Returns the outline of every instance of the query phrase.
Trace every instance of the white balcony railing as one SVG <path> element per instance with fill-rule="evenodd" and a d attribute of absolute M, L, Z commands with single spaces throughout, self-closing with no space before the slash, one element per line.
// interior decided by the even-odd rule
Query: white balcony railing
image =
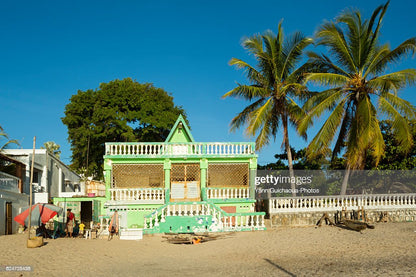
<path fill-rule="evenodd" d="M 255 154 L 254 149 L 255 151 L 254 143 L 248 142 L 243 142 L 239 143 L 106 143 L 106 155 L 111 155 L 156 156 L 186 156 L 193 155 L 200 156 L 204 155 L 213 156 L 251 155 Z"/>
<path fill-rule="evenodd" d="M 335 211 L 339 211 L 345 208 L 350 210 L 357 209 L 362 207 L 369 210 L 378 210 L 416 208 L 416 194 L 391 194 L 385 195 L 382 194 L 378 195 L 358 195 L 336 196 L 297 197 L 277 198 L 271 198 L 269 202 L 269 212 L 272 213 L 292 212 Z"/>
<path fill-rule="evenodd" d="M 207 195 L 208 199 L 228 199 L 232 198 L 236 199 L 240 198 L 241 199 L 245 198 L 249 198 L 249 188 L 207 188 Z"/>
<path fill-rule="evenodd" d="M 213 216 L 209 230 L 213 232 L 222 231 L 255 230 L 265 230 L 264 212 L 233 213 L 227 213 L 214 205 L 206 202 L 199 202 L 187 203 L 181 202 L 183 203 L 169 203 L 154 211 L 144 218 L 144 223 L 145 229 L 151 229 L 161 223 L 165 222 L 167 217 L 178 216 L 190 216 L 188 217 L 197 216 L 201 216 L 208 215 Z"/>
<path fill-rule="evenodd" d="M 0 189 L 1 189 L 13 192 L 19 193 L 19 187 L 20 179 L 16 177 L 3 172 L 0 172 Z"/>
<path fill-rule="evenodd" d="M 158 203 L 163 204 L 165 199 L 165 193 L 164 189 L 142 188 L 109 188 L 110 194 L 110 201 L 124 201 L 142 203 Z"/>

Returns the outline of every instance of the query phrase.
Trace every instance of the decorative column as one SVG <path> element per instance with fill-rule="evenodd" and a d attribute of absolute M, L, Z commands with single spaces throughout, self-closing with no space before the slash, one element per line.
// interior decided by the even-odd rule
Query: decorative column
<path fill-rule="evenodd" d="M 63 181 L 62 169 L 60 166 L 58 169 L 58 177 L 59 183 L 58 181 L 59 188 L 58 193 L 59 197 L 61 197 L 63 190 L 63 184 L 62 180 Z"/>
<path fill-rule="evenodd" d="M 206 201 L 207 199 L 207 193 L 206 188 L 207 176 L 208 160 L 205 158 L 204 158 L 200 160 L 200 171 L 201 169 L 200 181 L 201 195 L 202 201 Z"/>
<path fill-rule="evenodd" d="M 45 188 L 45 192 L 49 193 L 48 184 L 48 170 L 46 165 L 44 166 L 43 167 L 41 181 L 41 187 L 44 187 Z"/>
<path fill-rule="evenodd" d="M 171 166 L 171 162 L 169 159 L 165 159 L 164 164 L 164 174 L 165 192 L 165 203 L 168 203 L 170 200 L 170 176 Z"/>
<path fill-rule="evenodd" d="M 111 175 L 112 165 L 112 161 L 108 159 L 104 161 L 104 170 L 103 175 L 104 173 L 105 187 L 105 196 L 107 200 L 110 200 L 111 198 L 110 187 L 111 189 Z M 87 188 L 85 188 L 85 191 L 87 191 Z"/>
<path fill-rule="evenodd" d="M 255 180 L 257 172 L 257 158 L 252 158 L 250 159 L 249 168 L 250 171 L 249 176 L 250 176 L 249 180 L 250 194 L 250 198 L 255 199 Z"/>

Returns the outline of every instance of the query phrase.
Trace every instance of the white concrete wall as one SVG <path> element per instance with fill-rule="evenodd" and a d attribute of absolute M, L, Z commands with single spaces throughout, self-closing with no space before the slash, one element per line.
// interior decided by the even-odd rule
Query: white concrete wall
<path fill-rule="evenodd" d="M 44 193 L 33 193 L 33 204 L 40 203 L 48 203 L 48 193 L 46 192 L 42 192 Z"/>
<path fill-rule="evenodd" d="M 5 235 L 6 206 L 6 202 L 12 202 L 12 218 L 19 214 L 27 208 L 29 203 L 29 199 L 28 195 L 24 194 L 17 193 L 4 190 L 0 190 L 0 235 Z M 12 219 L 12 233 L 16 233 L 18 229 L 19 224 Z"/>
<path fill-rule="evenodd" d="M 39 172 L 38 183 L 48 194 L 48 197 L 59 197 L 60 192 L 64 191 L 68 192 L 70 191 L 64 189 L 66 179 L 71 184 L 71 188 L 73 188 L 74 184 L 80 184 L 80 176 L 73 172 L 70 168 L 57 158 L 49 153 L 44 149 L 35 149 L 35 159 L 34 168 Z M 29 194 L 31 160 L 33 149 L 5 149 L 4 153 L 26 165 L 26 176 L 23 186 L 23 191 L 27 194 Z"/>

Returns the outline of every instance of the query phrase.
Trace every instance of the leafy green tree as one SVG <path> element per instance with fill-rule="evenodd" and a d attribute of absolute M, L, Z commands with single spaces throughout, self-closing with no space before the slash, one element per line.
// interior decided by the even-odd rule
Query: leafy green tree
<path fill-rule="evenodd" d="M 59 145 L 52 141 L 47 141 L 49 142 L 45 142 L 42 147 L 39 148 L 44 149 L 45 149 L 50 153 L 59 159 L 61 154 L 60 145 Z"/>
<path fill-rule="evenodd" d="M 128 142 L 164 141 L 167 137 L 171 128 L 180 113 L 186 118 L 186 114 L 182 108 L 174 105 L 172 96 L 162 89 L 155 87 L 151 84 L 141 84 L 129 78 L 121 80 L 115 80 L 108 83 L 103 83 L 95 90 L 80 91 L 71 97 L 70 102 L 65 109 L 65 116 L 62 121 L 68 128 L 68 132 L 72 153 L 72 167 L 85 175 L 101 178 L 102 172 L 103 157 L 105 150 L 105 142 Z"/>
<path fill-rule="evenodd" d="M 413 144 L 409 151 L 407 148 L 403 149 L 403 148 L 397 140 L 392 130 L 393 130 L 392 126 L 393 122 L 389 120 L 384 120 L 380 122 L 382 135 L 384 140 L 385 146 L 385 150 L 384 155 L 381 159 L 377 166 L 374 160 L 371 155 L 367 156 L 366 164 L 365 169 L 391 170 L 411 170 L 416 168 L 416 145 Z M 414 141 L 416 138 L 416 122 L 411 122 L 409 126 Z"/>
<path fill-rule="evenodd" d="M 20 145 L 18 141 L 14 139 L 9 139 L 8 135 L 0 125 L 0 151 L 1 151 L 6 148 L 11 144 L 15 144 L 19 146 Z"/>
<path fill-rule="evenodd" d="M 297 32 L 285 39 L 281 23 L 279 23 L 277 36 L 270 30 L 261 35 L 255 35 L 244 40 L 242 45 L 256 58 L 257 66 L 255 67 L 240 59 L 232 58 L 229 64 L 245 71 L 249 85 L 238 84 L 235 88 L 225 94 L 223 98 L 232 96 L 253 102 L 231 120 L 231 131 L 246 125 L 246 133 L 249 137 L 256 136 L 256 148 L 260 149 L 269 143 L 271 138 L 275 139 L 279 128 L 283 128 L 283 145 L 287 151 L 290 174 L 293 178 L 293 167 L 289 141 L 288 128 L 289 123 L 295 125 L 304 113 L 295 101 L 305 96 L 307 89 L 302 83 L 303 72 L 307 69 L 303 66 L 297 67 L 302 56 L 304 49 L 314 41 Z M 296 184 L 291 184 L 293 190 Z"/>
<path fill-rule="evenodd" d="M 293 166 L 294 170 L 317 170 L 322 169 L 329 163 L 326 158 L 322 155 L 314 159 L 308 159 L 306 153 L 306 148 L 297 150 L 291 147 Z M 276 154 L 274 157 L 278 160 L 274 163 L 270 163 L 265 165 L 258 165 L 258 169 L 286 170 L 288 170 L 288 166 L 286 163 L 288 155 L 285 150 L 282 154 Z"/>
<path fill-rule="evenodd" d="M 403 150 L 408 151 L 413 144 L 413 140 L 408 122 L 415 119 L 415 107 L 409 102 L 397 96 L 397 92 L 408 85 L 413 85 L 416 80 L 416 70 L 412 68 L 392 72 L 388 72 L 391 66 L 409 53 L 414 53 L 416 46 L 416 38 L 410 38 L 391 51 L 389 44 L 380 44 L 379 40 L 381 24 L 389 3 L 375 9 L 369 20 L 363 20 L 359 11 L 347 11 L 343 13 L 333 22 L 324 23 L 316 32 L 317 44 L 326 46 L 331 56 L 309 53 L 310 62 L 322 72 L 308 74 L 306 78 L 307 82 L 314 82 L 330 88 L 311 97 L 304 105 L 307 114 L 298 126 L 298 131 L 304 135 L 314 118 L 322 115 L 325 111 L 329 111 L 328 117 L 308 147 L 308 155 L 325 154 L 330 153 L 329 147 L 334 142 L 332 158 L 344 151 L 347 162 L 346 174 L 341 188 L 341 194 L 345 194 L 351 169 L 361 169 L 365 166 L 366 155 L 370 154 L 377 165 L 384 154 L 385 145 L 379 123 L 381 114 L 392 120 L 392 131 L 398 143 Z"/>

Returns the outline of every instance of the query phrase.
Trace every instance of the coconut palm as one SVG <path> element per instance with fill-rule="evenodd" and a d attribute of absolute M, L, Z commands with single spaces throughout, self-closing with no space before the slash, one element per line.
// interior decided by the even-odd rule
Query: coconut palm
<path fill-rule="evenodd" d="M 369 20 L 362 20 L 360 11 L 346 11 L 336 18 L 335 22 L 324 23 L 316 32 L 317 44 L 326 46 L 329 51 L 329 56 L 309 52 L 310 62 L 322 71 L 308 74 L 306 78 L 307 82 L 314 82 L 329 88 L 311 97 L 305 104 L 304 108 L 307 114 L 298 126 L 298 130 L 302 135 L 312 123 L 314 118 L 328 112 L 328 117 L 308 147 L 308 156 L 330 152 L 329 147 L 333 145 L 332 158 L 343 152 L 347 160 L 347 169 L 341 189 L 341 194 L 345 194 L 350 170 L 363 168 L 366 156 L 371 155 L 377 165 L 384 153 L 385 146 L 380 128 L 379 120 L 383 116 L 391 119 L 393 123 L 392 130 L 403 149 L 410 149 L 413 142 L 411 131 L 407 121 L 415 119 L 415 108 L 412 104 L 398 96 L 398 91 L 408 85 L 413 85 L 416 80 L 416 69 L 406 69 L 393 72 L 388 72 L 392 65 L 408 54 L 414 53 L 416 46 L 416 38 L 410 38 L 391 51 L 389 44 L 379 44 L 380 27 L 389 3 L 388 2 L 375 10 Z"/>
<path fill-rule="evenodd" d="M 12 143 L 19 145 L 19 142 L 17 140 L 13 139 L 9 139 L 8 135 L 4 131 L 4 130 L 0 125 L 0 141 L 4 139 L 5 141 L 6 142 L 1 142 L 0 147 L 0 152 L 8 146 L 10 144 L 14 144 Z"/>
<path fill-rule="evenodd" d="M 44 149 L 45 149 L 50 153 L 59 159 L 61 154 L 60 145 L 55 143 L 54 141 L 47 141 L 49 142 L 45 142 L 42 147 L 39 148 Z"/>
<path fill-rule="evenodd" d="M 287 124 L 291 123 L 295 125 L 304 113 L 295 101 L 307 92 L 306 88 L 302 83 L 303 74 L 306 70 L 306 66 L 296 67 L 300 60 L 304 49 L 314 41 L 297 32 L 285 39 L 280 22 L 277 35 L 270 31 L 244 39 L 243 45 L 255 58 L 257 62 L 256 68 L 239 59 L 232 58 L 229 64 L 244 70 L 250 85 L 239 84 L 233 89 L 225 94 L 223 98 L 231 96 L 248 100 L 253 102 L 231 120 L 231 131 L 246 125 L 245 133 L 250 137 L 256 136 L 256 150 L 260 149 L 269 143 L 271 138 L 275 138 L 280 127 L 283 127 L 283 140 L 282 145 L 287 153 L 290 176 L 294 177 Z"/>

